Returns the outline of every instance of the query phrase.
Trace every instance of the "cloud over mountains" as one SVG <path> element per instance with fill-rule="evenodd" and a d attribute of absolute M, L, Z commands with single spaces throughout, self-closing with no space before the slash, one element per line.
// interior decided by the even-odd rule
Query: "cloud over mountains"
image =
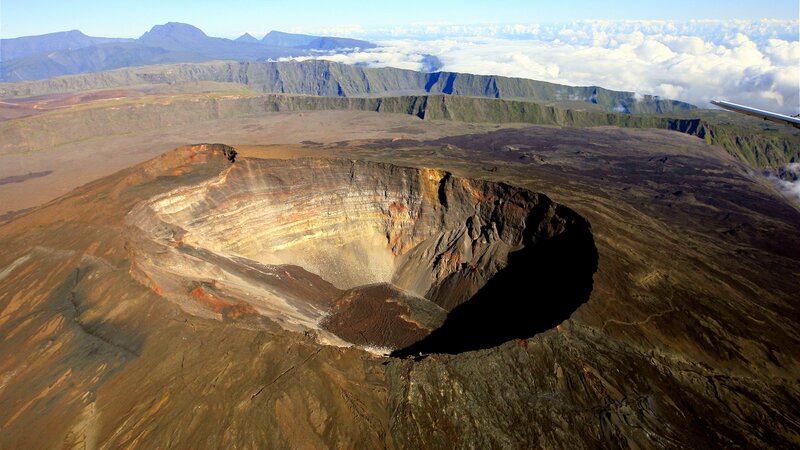
<path fill-rule="evenodd" d="M 419 70 L 426 70 L 432 54 L 441 60 L 441 70 L 529 78 L 574 85 L 597 85 L 616 90 L 626 90 L 678 99 L 706 107 L 709 99 L 722 99 L 789 114 L 800 113 L 800 38 L 797 31 L 800 21 L 761 20 L 757 21 L 600 21 L 542 25 L 422 25 L 403 28 L 368 30 L 358 28 L 326 30 L 333 33 L 378 39 L 381 47 L 349 54 L 321 55 L 313 57 L 377 67 L 389 66 Z"/>

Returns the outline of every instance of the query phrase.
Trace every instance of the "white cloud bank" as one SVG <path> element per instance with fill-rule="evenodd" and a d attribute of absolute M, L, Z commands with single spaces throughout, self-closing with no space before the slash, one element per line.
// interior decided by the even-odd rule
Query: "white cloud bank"
<path fill-rule="evenodd" d="M 790 163 L 782 168 L 779 172 L 783 172 L 780 177 L 767 173 L 767 178 L 774 183 L 777 188 L 785 195 L 800 205 L 800 163 Z"/>
<path fill-rule="evenodd" d="M 758 21 L 701 21 L 679 22 L 664 21 L 584 22 L 556 25 L 515 25 L 495 26 L 429 25 L 383 30 L 365 30 L 358 28 L 324 30 L 330 33 L 358 37 L 382 36 L 390 38 L 377 41 L 381 47 L 360 52 L 318 57 L 344 63 L 357 63 L 374 67 L 395 67 L 418 70 L 425 70 L 425 55 L 435 55 L 443 63 L 440 70 L 528 78 L 572 85 L 596 85 L 611 89 L 631 91 L 686 101 L 707 108 L 709 99 L 721 99 L 787 114 L 800 113 L 800 20 L 762 20 Z"/>

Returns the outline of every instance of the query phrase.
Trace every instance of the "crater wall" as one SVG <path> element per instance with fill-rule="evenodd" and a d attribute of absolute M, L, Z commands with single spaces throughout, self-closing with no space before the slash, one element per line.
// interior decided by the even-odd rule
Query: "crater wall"
<path fill-rule="evenodd" d="M 597 259 L 587 221 L 543 195 L 501 183 L 460 178 L 441 170 L 408 168 L 379 163 L 333 159 L 266 160 L 244 159 L 229 166 L 215 179 L 191 187 L 162 194 L 135 208 L 128 216 L 127 235 L 138 278 L 190 312 L 208 317 L 256 322 L 264 317 L 290 330 L 316 333 L 321 340 L 334 344 L 350 343 L 396 350 L 420 342 L 434 330 L 452 321 L 452 311 L 462 311 L 479 293 L 492 291 L 504 297 L 481 301 L 489 308 L 507 309 L 504 303 L 534 304 L 545 299 L 531 300 L 525 284 L 503 283 L 523 289 L 517 292 L 497 290 L 489 280 L 501 273 L 525 280 L 534 249 L 563 241 L 565 251 L 591 263 L 575 265 L 582 273 L 571 273 L 567 263 L 558 268 L 567 283 L 590 285 L 577 304 L 587 299 Z M 552 298 L 547 300 L 573 304 L 577 301 Z M 441 343 L 433 351 L 449 351 Z"/>

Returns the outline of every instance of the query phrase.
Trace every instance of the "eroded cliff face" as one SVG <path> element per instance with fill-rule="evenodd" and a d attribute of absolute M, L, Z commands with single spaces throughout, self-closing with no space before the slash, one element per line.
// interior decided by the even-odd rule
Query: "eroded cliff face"
<path fill-rule="evenodd" d="M 496 345 L 510 339 L 528 337 L 563 320 L 588 297 L 597 260 L 587 221 L 541 194 L 503 184 L 460 178 L 440 170 L 406 168 L 387 164 L 335 159 L 303 159 L 295 160 L 241 160 L 225 168 L 218 178 L 157 196 L 133 209 L 127 219 L 127 236 L 137 278 L 194 315 L 246 321 L 254 326 L 265 326 L 264 318 L 289 330 L 316 334 L 321 342 L 336 345 L 358 345 L 392 350 L 410 347 L 416 352 L 439 351 L 450 352 Z M 589 262 L 555 264 L 553 276 L 570 278 L 580 289 L 560 300 L 567 308 L 556 308 L 528 296 L 520 279 L 557 253 L 573 254 Z M 511 327 L 501 317 L 493 317 L 504 324 L 502 337 L 489 332 L 463 349 L 464 335 L 495 309 L 513 315 L 558 316 L 532 327 L 530 319 Z M 423 339 L 436 329 L 434 345 Z"/>

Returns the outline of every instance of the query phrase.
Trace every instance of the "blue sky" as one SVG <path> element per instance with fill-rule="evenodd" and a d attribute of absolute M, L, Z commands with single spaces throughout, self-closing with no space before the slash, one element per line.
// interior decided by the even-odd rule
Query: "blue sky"
<path fill-rule="evenodd" d="M 597 19 L 614 20 L 662 19 L 671 20 L 712 19 L 759 19 L 763 18 L 798 19 L 799 11 L 798 0 L 771 0 L 767 2 L 751 0 L 669 0 L 632 0 L 610 1 L 586 0 L 516 0 L 441 2 L 425 0 L 383 1 L 379 0 L 330 2 L 324 0 L 266 1 L 148 0 L 126 1 L 90 0 L 1 0 L 0 5 L 0 36 L 5 38 L 76 29 L 93 36 L 138 37 L 153 25 L 173 21 L 190 23 L 199 27 L 212 36 L 234 37 L 246 31 L 260 36 L 272 29 L 314 32 L 319 29 L 354 26 L 367 28 L 426 23 L 480 24 L 533 23 Z"/>

